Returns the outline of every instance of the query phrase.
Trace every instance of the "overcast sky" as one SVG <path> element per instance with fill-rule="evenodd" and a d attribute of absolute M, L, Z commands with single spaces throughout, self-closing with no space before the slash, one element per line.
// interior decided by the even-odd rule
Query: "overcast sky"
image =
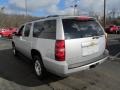
<path fill-rule="evenodd" d="M 73 14 L 74 9 L 71 7 L 69 6 L 72 6 L 74 2 L 74 0 L 26 0 L 27 2 L 28 13 L 31 15 L 36 16 L 40 16 L 59 14 Z M 5 10 L 3 10 L 7 13 L 11 13 L 10 14 L 14 13 L 21 14 L 25 14 L 25 0 L 0 0 L 0 7 L 5 7 Z M 103 9 L 103 0 L 78 0 L 77 4 L 79 5 L 80 12 L 81 14 L 88 13 L 90 11 L 99 12 L 97 13 L 102 13 Z M 107 10 L 111 10 L 115 8 L 116 9 L 120 9 L 120 0 L 106 0 L 107 2 Z"/>

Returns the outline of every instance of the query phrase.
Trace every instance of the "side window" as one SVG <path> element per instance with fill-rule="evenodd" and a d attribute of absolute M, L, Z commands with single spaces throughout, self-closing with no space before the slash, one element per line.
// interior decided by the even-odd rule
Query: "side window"
<path fill-rule="evenodd" d="M 33 28 L 33 37 L 40 37 L 41 32 L 44 30 L 43 26 L 43 22 L 35 22 Z"/>
<path fill-rule="evenodd" d="M 33 37 L 41 38 L 50 39 L 56 39 L 56 20 L 50 20 L 46 21 L 42 21 L 36 22 L 34 24 L 33 33 Z"/>
<path fill-rule="evenodd" d="M 31 28 L 32 23 L 28 23 L 30 24 L 26 24 L 24 32 L 24 36 L 27 37 L 29 36 Z"/>
<path fill-rule="evenodd" d="M 24 29 L 24 25 L 22 26 L 21 26 L 18 32 L 18 35 L 21 36 L 22 36 L 23 30 Z"/>
<path fill-rule="evenodd" d="M 52 39 L 56 39 L 56 20 L 47 20 L 49 21 L 44 21 L 44 24 L 43 29 L 40 36 L 41 38 Z"/>

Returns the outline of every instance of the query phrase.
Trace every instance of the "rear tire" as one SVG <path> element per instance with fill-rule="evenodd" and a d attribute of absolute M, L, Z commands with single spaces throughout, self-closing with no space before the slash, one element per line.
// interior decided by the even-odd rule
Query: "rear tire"
<path fill-rule="evenodd" d="M 35 55 L 33 56 L 34 64 L 34 69 L 36 76 L 40 79 L 44 79 L 46 72 L 45 68 L 43 64 L 42 60 L 39 55 Z"/>
<path fill-rule="evenodd" d="M 116 34 L 120 34 L 120 30 L 116 32 L 118 33 Z"/>

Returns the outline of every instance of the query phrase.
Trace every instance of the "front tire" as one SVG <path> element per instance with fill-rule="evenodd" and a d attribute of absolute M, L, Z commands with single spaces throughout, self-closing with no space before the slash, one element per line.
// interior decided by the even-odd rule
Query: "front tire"
<path fill-rule="evenodd" d="M 15 45 L 13 43 L 12 47 L 12 51 L 14 56 L 18 56 L 18 51 L 16 49 Z"/>
<path fill-rule="evenodd" d="M 39 55 L 35 55 L 33 56 L 34 64 L 34 69 L 35 73 L 39 79 L 43 79 L 45 75 L 46 71 L 44 67 L 43 63 Z"/>
<path fill-rule="evenodd" d="M 116 32 L 118 33 L 116 34 L 120 34 L 120 30 Z"/>

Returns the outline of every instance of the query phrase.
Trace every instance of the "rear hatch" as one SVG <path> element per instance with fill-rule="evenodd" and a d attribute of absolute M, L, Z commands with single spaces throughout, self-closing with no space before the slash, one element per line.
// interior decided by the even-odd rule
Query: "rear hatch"
<path fill-rule="evenodd" d="M 81 66 L 89 63 L 95 62 L 99 56 L 103 54 L 106 45 L 104 32 L 100 25 L 95 21 L 97 20 L 91 19 L 85 19 L 75 18 L 71 18 L 69 19 L 64 19 L 62 20 L 63 24 L 64 33 L 65 37 L 65 58 L 68 64 L 72 66 L 77 65 Z"/>

